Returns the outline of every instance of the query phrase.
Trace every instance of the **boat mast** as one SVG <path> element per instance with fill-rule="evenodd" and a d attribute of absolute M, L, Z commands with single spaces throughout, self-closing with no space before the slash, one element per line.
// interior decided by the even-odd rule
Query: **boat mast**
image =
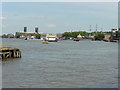
<path fill-rule="evenodd" d="M 96 32 L 97 34 L 98 27 L 97 23 L 96 26 Z"/>
<path fill-rule="evenodd" d="M 91 30 L 92 32 L 91 26 L 91 24 L 89 28 L 91 29 L 89 29 L 90 33 L 89 36 L 91 36 Z"/>

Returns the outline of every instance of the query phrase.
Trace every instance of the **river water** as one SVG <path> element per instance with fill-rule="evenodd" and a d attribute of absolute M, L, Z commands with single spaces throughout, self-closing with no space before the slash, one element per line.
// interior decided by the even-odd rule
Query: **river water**
<path fill-rule="evenodd" d="M 3 88 L 117 88 L 118 86 L 118 44 L 116 43 L 107 42 L 99 41 L 80 41 L 78 42 L 69 40 L 65 40 L 57 42 L 52 42 L 48 44 L 42 44 L 40 40 L 27 40 L 18 39 L 14 40 L 10 39 L 3 39 L 3 46 L 11 47 L 15 47 L 20 49 L 22 53 L 22 57 L 21 59 L 17 59 L 9 60 L 2 62 L 2 79 Z"/>

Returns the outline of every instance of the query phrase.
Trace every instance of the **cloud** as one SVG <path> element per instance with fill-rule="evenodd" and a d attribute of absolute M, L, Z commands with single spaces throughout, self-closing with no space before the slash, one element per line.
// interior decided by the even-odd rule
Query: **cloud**
<path fill-rule="evenodd" d="M 4 17 L 0 17 L 0 20 L 6 20 L 6 18 Z"/>
<path fill-rule="evenodd" d="M 50 28 L 55 28 L 57 26 L 54 24 L 48 24 L 47 27 Z"/>

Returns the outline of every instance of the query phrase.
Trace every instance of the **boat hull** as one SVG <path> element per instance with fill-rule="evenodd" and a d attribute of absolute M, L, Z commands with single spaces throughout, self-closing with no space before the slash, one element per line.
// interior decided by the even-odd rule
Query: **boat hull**
<path fill-rule="evenodd" d="M 42 43 L 44 44 L 48 44 L 48 41 L 43 41 Z"/>

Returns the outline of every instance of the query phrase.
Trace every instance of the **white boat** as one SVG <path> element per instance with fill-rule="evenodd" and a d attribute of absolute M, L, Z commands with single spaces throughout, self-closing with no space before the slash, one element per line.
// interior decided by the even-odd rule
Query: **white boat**
<path fill-rule="evenodd" d="M 56 36 L 57 35 L 48 35 L 45 39 L 46 41 L 51 42 L 57 42 L 58 40 Z"/>

